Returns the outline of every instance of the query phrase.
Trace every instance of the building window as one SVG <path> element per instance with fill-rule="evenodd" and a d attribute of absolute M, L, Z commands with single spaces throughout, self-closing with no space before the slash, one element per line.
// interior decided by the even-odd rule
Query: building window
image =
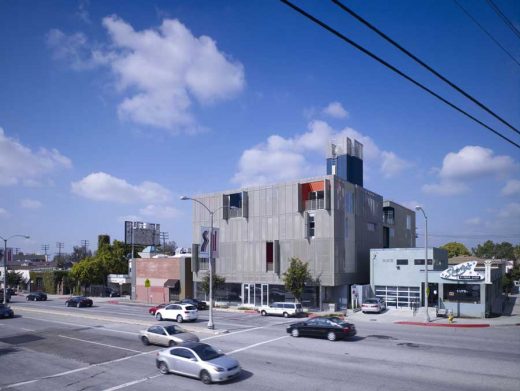
<path fill-rule="evenodd" d="M 464 302 L 478 304 L 480 303 L 480 285 L 476 284 L 444 284 L 443 288 L 444 292 L 444 301 L 460 302 Z"/>
<path fill-rule="evenodd" d="M 371 232 L 375 232 L 376 230 L 376 224 L 374 223 L 367 223 L 367 230 Z"/>
<path fill-rule="evenodd" d="M 423 265 L 425 264 L 424 259 L 415 259 L 414 261 L 414 265 Z M 433 264 L 432 259 L 428 259 L 428 265 L 432 265 Z"/>
<path fill-rule="evenodd" d="M 269 271 L 274 271 L 274 249 L 273 242 L 266 242 L 266 270 Z"/>
<path fill-rule="evenodd" d="M 308 213 L 307 215 L 306 230 L 306 234 L 308 238 L 311 238 L 315 236 L 315 215 L 312 213 Z"/>
<path fill-rule="evenodd" d="M 397 259 L 396 264 L 399 265 L 408 265 L 408 259 Z"/>
<path fill-rule="evenodd" d="M 387 208 L 389 209 L 384 209 L 384 213 L 383 218 L 385 224 L 394 224 L 394 209 L 392 208 Z"/>
<path fill-rule="evenodd" d="M 406 218 L 406 228 L 407 230 L 411 230 L 412 220 L 411 216 L 409 215 L 407 215 Z"/>

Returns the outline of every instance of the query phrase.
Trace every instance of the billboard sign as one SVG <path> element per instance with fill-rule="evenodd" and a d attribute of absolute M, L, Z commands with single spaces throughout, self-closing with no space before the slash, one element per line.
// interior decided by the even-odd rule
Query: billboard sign
<path fill-rule="evenodd" d="M 449 268 L 440 273 L 440 277 L 443 279 L 461 281 L 479 281 L 484 279 L 484 276 L 474 270 L 477 264 L 477 261 L 469 261 Z"/>
<path fill-rule="evenodd" d="M 210 227 L 202 227 L 201 225 L 200 230 L 199 240 L 200 238 L 199 257 L 202 258 L 209 258 L 210 247 L 211 245 L 211 258 L 218 258 L 219 229 L 214 227 L 210 236 Z"/>
<path fill-rule="evenodd" d="M 160 245 L 160 224 L 146 223 L 142 222 L 130 221 L 125 221 L 125 244 L 129 244 L 149 246 L 156 246 Z"/>

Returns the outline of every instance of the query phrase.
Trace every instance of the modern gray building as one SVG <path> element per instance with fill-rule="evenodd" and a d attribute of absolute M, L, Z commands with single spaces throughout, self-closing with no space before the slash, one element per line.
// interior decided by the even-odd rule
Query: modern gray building
<path fill-rule="evenodd" d="M 218 256 L 214 257 L 215 274 L 226 278 L 226 287 L 216 292 L 215 299 L 255 306 L 291 299 L 291 295 L 285 291 L 283 284 L 283 274 L 287 269 L 291 258 L 296 257 L 307 263 L 314 281 L 306 288 L 303 300 L 304 306 L 317 307 L 326 301 L 345 307 L 349 299 L 350 285 L 370 282 L 369 249 L 384 247 L 384 227 L 391 227 L 392 231 L 387 244 L 404 243 L 415 247 L 415 212 L 394 203 L 387 204 L 393 211 L 393 221 L 383 225 L 383 197 L 363 187 L 363 144 L 346 139 L 342 145 L 332 145 L 327 160 L 327 175 L 269 185 L 245 188 L 201 195 L 193 197 L 214 213 L 213 226 L 218 228 Z M 200 235 L 201 227 L 210 227 L 210 215 L 202 205 L 193 201 L 193 265 L 195 293 L 198 297 L 204 297 L 198 283 L 207 274 L 208 259 L 197 256 L 201 244 L 204 240 Z"/>
<path fill-rule="evenodd" d="M 487 265 L 474 261 L 470 261 L 463 264 L 449 265 L 447 251 L 439 248 L 428 248 L 428 284 L 429 288 L 428 301 L 429 306 L 452 312 L 455 316 L 483 318 L 493 313 L 500 313 L 502 308 L 497 308 L 497 304 L 501 304 L 501 280 L 504 273 L 504 266 L 502 262 L 486 261 Z M 421 306 L 425 306 L 425 248 L 394 248 L 392 249 L 372 249 L 370 253 L 371 265 L 371 275 L 370 284 L 375 296 L 382 298 L 390 308 L 410 309 L 415 301 Z"/>

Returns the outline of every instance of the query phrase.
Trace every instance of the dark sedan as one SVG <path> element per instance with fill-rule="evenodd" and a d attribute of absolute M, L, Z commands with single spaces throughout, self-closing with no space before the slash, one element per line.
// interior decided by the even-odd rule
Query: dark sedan
<path fill-rule="evenodd" d="M 346 339 L 356 335 L 356 329 L 354 325 L 343 320 L 337 317 L 315 317 L 308 320 L 292 324 L 287 327 L 286 331 L 294 337 L 302 336 L 327 338 L 328 340 L 333 341 L 340 339 Z"/>
<path fill-rule="evenodd" d="M 195 306 L 198 310 L 204 310 L 208 309 L 206 302 L 195 299 L 190 298 L 186 298 L 178 302 L 180 304 L 187 304 Z"/>
<path fill-rule="evenodd" d="M 86 297 L 82 296 L 75 296 L 77 297 L 72 297 L 68 299 L 64 304 L 68 307 L 92 307 L 93 303 L 94 302 L 90 299 Z"/>
<path fill-rule="evenodd" d="M 47 299 L 47 294 L 43 292 L 39 291 L 37 292 L 33 292 L 27 295 L 26 298 L 27 301 L 46 301 Z"/>
<path fill-rule="evenodd" d="M 14 316 L 14 311 L 8 306 L 1 303 L 0 304 L 0 318 L 13 318 Z"/>

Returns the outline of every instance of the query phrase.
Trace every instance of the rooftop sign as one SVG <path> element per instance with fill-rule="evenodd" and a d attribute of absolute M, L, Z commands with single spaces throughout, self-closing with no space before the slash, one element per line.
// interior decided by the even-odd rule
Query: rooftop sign
<path fill-rule="evenodd" d="M 444 279 L 450 280 L 463 281 L 479 281 L 485 279 L 482 275 L 474 270 L 477 264 L 477 261 L 470 261 L 463 263 L 449 268 L 440 273 L 440 277 Z"/>

